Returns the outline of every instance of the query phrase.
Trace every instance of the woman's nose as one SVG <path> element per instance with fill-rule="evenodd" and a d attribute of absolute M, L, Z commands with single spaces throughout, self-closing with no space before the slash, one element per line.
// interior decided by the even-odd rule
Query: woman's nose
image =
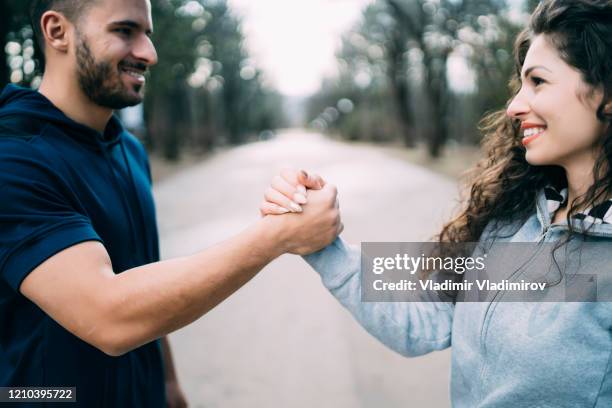
<path fill-rule="evenodd" d="M 521 91 L 514 97 L 508 106 L 506 112 L 509 117 L 515 119 L 519 118 L 529 112 L 530 108 Z"/>

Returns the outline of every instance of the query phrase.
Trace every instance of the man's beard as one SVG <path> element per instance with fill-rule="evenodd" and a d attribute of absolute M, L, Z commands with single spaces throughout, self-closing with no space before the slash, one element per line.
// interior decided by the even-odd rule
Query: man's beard
<path fill-rule="evenodd" d="M 77 70 L 77 76 L 80 87 L 87 97 L 97 105 L 113 109 L 121 109 L 130 106 L 135 106 L 142 102 L 143 97 L 141 94 L 142 85 L 134 85 L 132 93 L 121 80 L 121 72 L 119 66 L 113 66 L 109 61 L 104 61 L 96 62 L 86 41 L 79 34 L 79 38 L 76 50 Z M 124 66 L 137 65 L 142 69 L 147 68 L 137 63 L 138 64 L 123 62 Z"/>

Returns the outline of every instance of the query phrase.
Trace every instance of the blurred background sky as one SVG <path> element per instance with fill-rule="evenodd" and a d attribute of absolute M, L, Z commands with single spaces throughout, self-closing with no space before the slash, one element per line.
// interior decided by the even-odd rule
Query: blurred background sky
<path fill-rule="evenodd" d="M 371 0 L 249 0 L 229 0 L 229 4 L 243 19 L 243 24 L 247 45 L 252 57 L 264 71 L 266 78 L 284 94 L 292 96 L 307 96 L 316 92 L 324 75 L 334 75 L 337 70 L 334 54 L 340 44 L 341 35 L 357 22 L 364 8 Z"/>

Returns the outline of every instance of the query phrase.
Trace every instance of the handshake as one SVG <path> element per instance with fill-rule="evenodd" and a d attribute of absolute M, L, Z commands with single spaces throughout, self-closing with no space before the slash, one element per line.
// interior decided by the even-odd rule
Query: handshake
<path fill-rule="evenodd" d="M 301 255 L 306 255 L 319 250 L 330 244 L 343 230 L 340 213 L 336 187 L 327 183 L 319 176 L 315 174 L 309 174 L 302 170 L 283 170 L 280 175 L 274 177 L 270 186 L 264 194 L 264 200 L 260 207 L 260 212 L 265 222 L 269 222 L 271 227 L 276 231 L 276 238 L 284 253 L 291 253 Z"/>

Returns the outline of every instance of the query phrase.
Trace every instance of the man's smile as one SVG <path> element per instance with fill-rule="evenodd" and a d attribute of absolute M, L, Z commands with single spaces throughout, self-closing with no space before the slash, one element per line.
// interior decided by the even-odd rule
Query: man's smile
<path fill-rule="evenodd" d="M 119 70 L 124 74 L 134 80 L 140 84 L 145 84 L 145 76 L 146 68 L 141 64 L 135 64 L 123 63 L 119 65 Z"/>

